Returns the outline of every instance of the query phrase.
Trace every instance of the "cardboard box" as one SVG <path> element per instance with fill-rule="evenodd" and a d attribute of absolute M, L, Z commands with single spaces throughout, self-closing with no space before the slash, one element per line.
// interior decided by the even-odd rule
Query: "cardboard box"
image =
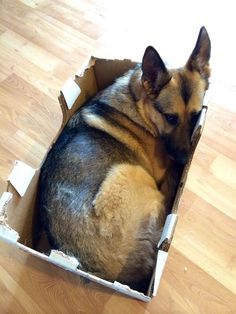
<path fill-rule="evenodd" d="M 169 249 L 177 221 L 177 213 L 178 207 L 194 152 L 202 132 L 208 107 L 204 106 L 192 136 L 192 142 L 191 157 L 187 165 L 185 165 L 173 206 L 171 214 L 167 216 L 162 235 L 160 240 L 157 244 L 158 250 L 157 260 L 147 295 L 131 289 L 129 287 L 118 282 L 110 282 L 97 277 L 93 275 L 77 269 L 78 262 L 75 258 L 67 256 L 62 252 L 52 250 L 49 256 L 32 249 L 32 243 L 35 227 L 37 223 L 36 219 L 37 207 L 36 197 L 37 193 L 37 185 L 40 169 L 33 169 L 21 161 L 16 161 L 9 177 L 7 192 L 4 192 L 0 200 L 0 240 L 9 242 L 17 249 L 23 250 L 39 258 L 63 268 L 74 273 L 75 276 L 81 276 L 115 290 L 143 301 L 150 301 L 152 297 L 156 295 L 168 254 Z M 114 82 L 114 80 L 136 65 L 136 63 L 129 60 L 113 60 L 101 59 L 92 57 L 81 71 L 76 74 L 74 79 L 67 80 L 60 93 L 59 100 L 63 115 L 63 120 L 62 125 L 57 135 L 48 150 L 48 152 L 64 127 L 68 120 L 79 107 L 98 92 Z"/>

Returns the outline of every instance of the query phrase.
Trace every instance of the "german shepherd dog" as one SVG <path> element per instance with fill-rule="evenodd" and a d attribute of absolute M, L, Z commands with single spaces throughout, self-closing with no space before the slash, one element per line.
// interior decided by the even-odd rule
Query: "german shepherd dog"
<path fill-rule="evenodd" d="M 210 49 L 210 40 L 206 29 L 202 26 L 194 49 L 185 66 L 181 68 L 168 70 L 157 51 L 151 46 L 146 48 L 142 62 L 83 106 L 72 116 L 48 155 L 41 171 L 38 196 L 41 218 L 51 246 L 77 258 L 81 268 L 107 280 L 118 281 L 140 291 L 146 291 L 156 261 L 157 245 L 165 219 L 174 195 L 179 174 L 177 169 L 188 161 L 191 135 L 201 110 L 205 92 L 208 88 Z"/>

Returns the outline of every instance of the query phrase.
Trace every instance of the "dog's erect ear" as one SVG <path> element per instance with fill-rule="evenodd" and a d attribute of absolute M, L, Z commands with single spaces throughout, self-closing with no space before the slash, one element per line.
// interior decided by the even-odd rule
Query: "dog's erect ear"
<path fill-rule="evenodd" d="M 163 86 L 168 83 L 168 82 L 171 78 L 171 76 L 164 64 L 164 63 L 158 53 L 153 47 L 150 46 L 146 48 L 143 58 L 142 63 L 142 82 L 145 89 L 148 95 L 157 95 L 160 91 Z"/>
<path fill-rule="evenodd" d="M 210 72 L 209 69 L 209 62 L 211 50 L 211 44 L 209 36 L 207 31 L 205 27 L 203 25 L 200 30 L 199 34 L 194 50 L 193 50 L 187 63 L 187 68 L 191 71 L 197 70 L 195 71 L 197 71 L 205 78 L 209 77 Z"/>

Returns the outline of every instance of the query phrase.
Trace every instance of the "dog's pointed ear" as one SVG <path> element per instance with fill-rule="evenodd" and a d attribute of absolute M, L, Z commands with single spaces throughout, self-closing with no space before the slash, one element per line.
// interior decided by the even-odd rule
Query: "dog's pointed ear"
<path fill-rule="evenodd" d="M 157 95 L 160 91 L 163 86 L 168 83 L 168 82 L 171 78 L 171 75 L 166 68 L 164 63 L 158 53 L 153 47 L 149 46 L 148 46 L 145 51 L 142 62 L 142 83 L 147 94 L 150 95 Z"/>
<path fill-rule="evenodd" d="M 187 68 L 191 71 L 198 71 L 204 78 L 208 78 L 210 74 L 209 65 L 210 56 L 211 52 L 211 44 L 209 36 L 207 31 L 205 27 L 203 25 L 200 30 L 196 44 L 194 49 L 193 50 L 187 63 Z"/>

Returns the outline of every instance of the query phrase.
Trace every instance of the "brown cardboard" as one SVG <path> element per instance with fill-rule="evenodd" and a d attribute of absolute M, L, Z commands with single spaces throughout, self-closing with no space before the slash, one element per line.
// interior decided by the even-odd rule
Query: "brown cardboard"
<path fill-rule="evenodd" d="M 208 107 L 204 106 L 192 138 L 192 146 L 191 157 L 188 163 L 183 170 L 182 175 L 176 195 L 171 214 L 167 217 L 162 236 L 157 246 L 159 249 L 157 257 L 157 262 L 149 288 L 147 295 L 130 289 L 129 287 L 117 282 L 112 283 L 80 270 L 76 268 L 77 262 L 62 252 L 54 251 L 48 256 L 32 249 L 33 234 L 37 233 L 37 206 L 36 198 L 39 173 L 39 169 L 37 169 L 26 191 L 20 196 L 12 184 L 9 181 L 8 190 L 12 196 L 11 202 L 5 195 L 0 201 L 1 206 L 5 209 L 0 212 L 0 238 L 5 241 L 12 244 L 18 249 L 24 250 L 33 255 L 73 272 L 76 275 L 82 276 L 98 283 L 125 294 L 143 301 L 150 301 L 151 297 L 156 295 L 167 257 L 169 248 L 174 232 L 177 220 L 177 212 L 179 203 L 183 190 L 196 146 L 200 138 L 204 124 L 207 108 Z M 91 57 L 82 69 L 78 71 L 74 79 L 69 79 L 62 88 L 59 97 L 59 101 L 63 115 L 63 119 L 61 127 L 54 139 L 48 150 L 52 147 L 68 120 L 80 106 L 102 89 L 113 83 L 115 79 L 123 74 L 128 70 L 135 67 L 136 63 L 130 60 L 115 60 L 99 59 Z M 21 239 L 18 242 L 18 233 Z"/>

